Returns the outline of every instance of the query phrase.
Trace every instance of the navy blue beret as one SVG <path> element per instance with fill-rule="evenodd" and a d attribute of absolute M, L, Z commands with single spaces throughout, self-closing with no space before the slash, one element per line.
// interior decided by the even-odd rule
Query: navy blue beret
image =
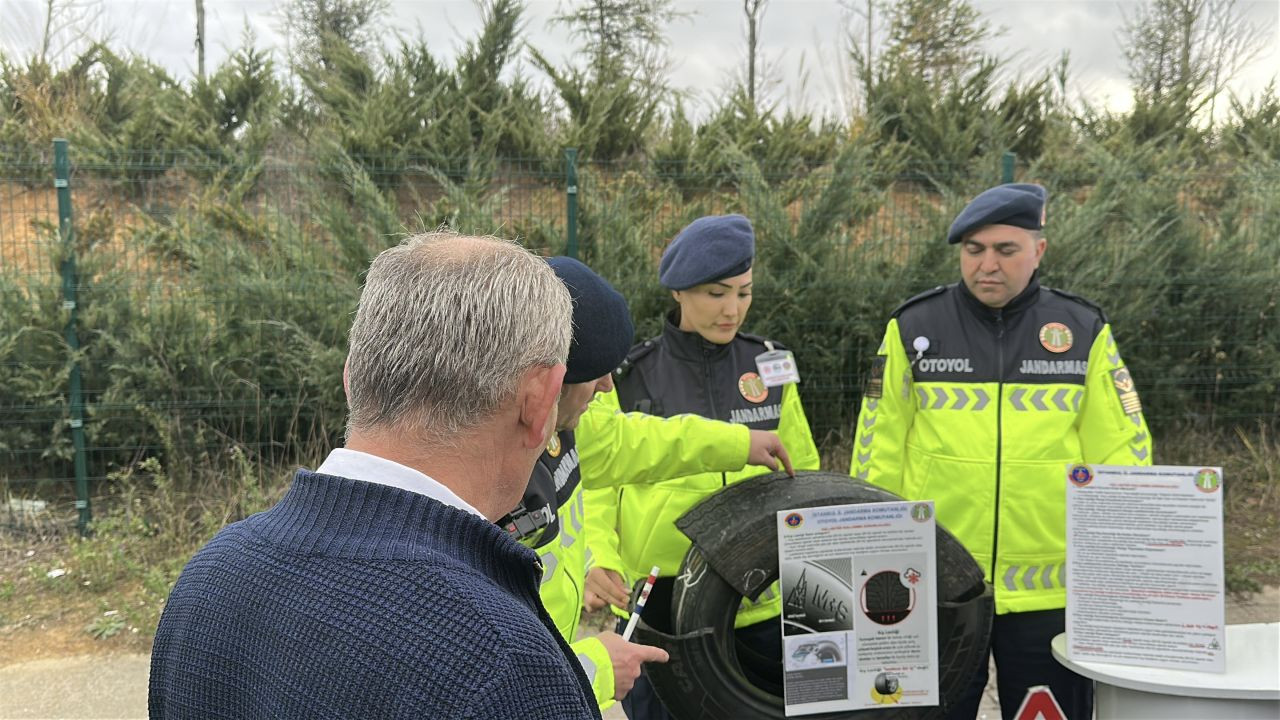
<path fill-rule="evenodd" d="M 562 256 L 549 258 L 548 263 L 568 289 L 573 303 L 573 334 L 564 382 L 570 384 L 592 382 L 610 373 L 624 360 L 634 341 L 635 330 L 626 301 L 607 281 L 578 260 Z"/>
<path fill-rule="evenodd" d="M 1001 185 L 984 191 L 971 201 L 954 220 L 950 228 L 947 239 L 949 244 L 961 243 L 965 236 L 987 225 L 1002 224 L 1030 230 L 1040 230 L 1043 226 L 1045 205 L 1047 200 L 1047 190 L 1038 184 L 1016 183 Z"/>
<path fill-rule="evenodd" d="M 701 284 L 739 275 L 750 269 L 754 255 L 754 233 L 750 221 L 742 215 L 732 214 L 721 216 L 704 216 L 694 221 L 681 231 L 665 250 L 660 262 L 659 279 L 664 288 L 682 290 Z"/>

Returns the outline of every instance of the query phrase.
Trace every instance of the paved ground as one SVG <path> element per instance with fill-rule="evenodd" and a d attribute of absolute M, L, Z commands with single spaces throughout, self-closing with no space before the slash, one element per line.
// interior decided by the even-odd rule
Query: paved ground
<path fill-rule="evenodd" d="M 0 668 L 0 718 L 146 718 L 147 682 L 149 657 L 144 655 L 83 656 L 38 660 Z"/>
<path fill-rule="evenodd" d="M 58 718 L 80 720 L 90 718 L 146 718 L 146 693 L 149 658 L 144 655 L 84 655 L 57 659 L 46 659 L 0 667 L 0 719 Z M 1273 587 L 1255 595 L 1248 601 L 1229 599 L 1226 612 L 1228 624 L 1280 621 L 1280 588 Z M 988 687 L 988 698 L 980 712 L 980 718 L 996 720 L 1000 715 L 992 687 Z M 617 704 L 605 713 L 606 720 L 620 720 L 625 717 Z"/>

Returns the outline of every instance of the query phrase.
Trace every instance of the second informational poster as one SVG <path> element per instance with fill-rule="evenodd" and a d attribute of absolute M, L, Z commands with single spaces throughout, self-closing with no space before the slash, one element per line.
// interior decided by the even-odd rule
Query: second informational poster
<path fill-rule="evenodd" d="M 938 705 L 935 520 L 932 502 L 889 502 L 799 509 L 778 512 L 778 536 L 781 579 L 785 699 L 787 716 L 894 706 Z"/>
<path fill-rule="evenodd" d="M 1222 467 L 1074 465 L 1067 468 L 1068 593 L 1066 627 L 1068 654 L 1072 660 L 1085 660 L 1163 668 L 1225 672 L 1224 581 L 1222 521 Z"/>

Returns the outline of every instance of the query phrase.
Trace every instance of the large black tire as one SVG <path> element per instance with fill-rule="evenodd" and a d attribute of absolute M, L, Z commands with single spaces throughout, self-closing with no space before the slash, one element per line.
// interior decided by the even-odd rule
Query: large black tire
<path fill-rule="evenodd" d="M 901 500 L 898 496 L 843 475 L 821 472 L 800 472 L 795 479 L 781 473 L 758 476 L 725 488 L 689 511 L 676 524 L 694 541 L 674 585 L 672 604 L 673 626 L 669 634 L 641 624 L 636 641 L 663 647 L 673 656 L 668 664 L 649 664 L 645 669 L 665 707 L 679 720 L 745 720 L 785 718 L 782 696 L 762 680 L 758 661 L 743 666 L 733 630 L 734 617 L 743 597 L 755 597 L 778 578 L 776 512 L 783 509 Z M 949 704 L 961 695 L 985 660 L 993 609 L 993 595 L 976 563 L 955 537 L 939 525 L 937 533 L 939 690 L 943 704 L 937 707 L 878 709 L 814 715 L 817 720 L 856 718 L 883 720 L 923 720 L 943 717 Z M 777 657 L 777 673 L 781 675 L 781 657 Z"/>

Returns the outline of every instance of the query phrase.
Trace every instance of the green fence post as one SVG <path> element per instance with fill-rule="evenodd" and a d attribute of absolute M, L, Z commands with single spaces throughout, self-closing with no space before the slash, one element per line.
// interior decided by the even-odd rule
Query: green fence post
<path fill-rule="evenodd" d="M 577 224 L 577 199 L 578 189 L 576 165 L 577 148 L 566 148 L 564 152 L 566 164 L 567 196 L 567 240 L 566 255 L 576 259 L 578 255 Z"/>
<path fill-rule="evenodd" d="M 1006 184 L 1014 182 L 1014 174 L 1016 158 L 1016 154 L 1012 152 L 1005 152 L 1002 157 L 1002 161 L 1001 182 Z"/>
<path fill-rule="evenodd" d="M 68 312 L 65 336 L 72 355 L 78 354 L 80 348 L 76 328 L 77 281 L 71 199 L 69 182 L 70 168 L 67 139 L 54 139 L 55 182 L 58 204 L 59 229 L 64 257 L 61 267 L 64 300 L 62 308 Z M 69 383 L 70 423 L 73 439 L 76 486 L 76 506 L 79 515 L 78 526 L 81 535 L 86 534 L 91 517 L 88 487 L 83 420 L 84 412 L 79 361 L 74 359 L 71 366 Z"/>

